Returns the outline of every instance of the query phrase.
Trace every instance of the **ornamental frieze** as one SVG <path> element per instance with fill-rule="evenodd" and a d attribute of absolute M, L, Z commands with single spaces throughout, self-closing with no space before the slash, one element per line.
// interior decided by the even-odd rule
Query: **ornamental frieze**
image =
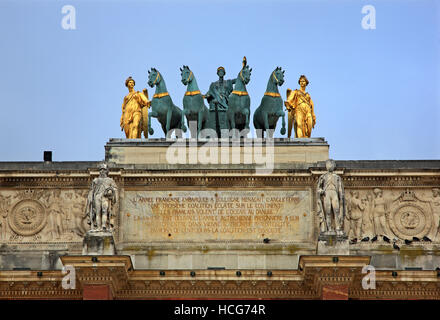
<path fill-rule="evenodd" d="M 406 245 L 409 241 L 440 242 L 439 235 L 440 203 L 440 193 L 438 188 L 407 189 L 389 189 L 376 187 L 371 189 L 351 189 L 347 191 L 347 208 L 346 225 L 352 244 L 358 242 L 375 242 L 402 243 L 406 240 Z"/>
<path fill-rule="evenodd" d="M 9 243 L 48 243 L 81 242 L 84 233 L 86 229 L 84 218 L 84 210 L 87 190 L 75 189 L 66 190 L 56 189 L 23 189 L 21 190 L 4 190 L 0 191 L 0 242 Z"/>

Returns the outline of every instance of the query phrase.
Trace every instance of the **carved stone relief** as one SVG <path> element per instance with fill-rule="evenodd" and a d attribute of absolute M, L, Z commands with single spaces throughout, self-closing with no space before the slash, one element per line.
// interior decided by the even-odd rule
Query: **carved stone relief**
<path fill-rule="evenodd" d="M 24 199 L 15 204 L 11 211 L 10 215 L 8 216 L 8 220 L 10 228 L 17 234 L 23 236 L 31 236 L 36 234 L 42 230 L 46 225 L 46 214 L 44 206 L 40 202 L 36 200 L 30 199 Z"/>
<path fill-rule="evenodd" d="M 354 238 L 359 239 L 361 236 L 361 231 L 363 224 L 363 220 L 364 214 L 367 215 L 365 212 L 366 206 L 364 200 L 359 198 L 359 191 L 350 191 L 350 197 L 347 203 L 347 218 L 349 221 L 349 228 L 352 233 Z"/>
<path fill-rule="evenodd" d="M 438 234 L 440 214 L 440 192 L 439 188 L 414 190 L 408 189 L 388 190 L 384 190 L 380 188 L 365 190 L 350 190 L 347 202 L 348 213 L 346 217 L 350 225 L 349 235 L 350 239 L 362 240 L 367 241 L 371 239 L 381 238 L 390 239 L 413 240 L 414 238 L 427 241 L 438 241 Z"/>
<path fill-rule="evenodd" d="M 0 191 L 0 241 L 5 242 L 75 242 L 81 242 L 82 237 L 86 230 L 84 215 L 84 209 L 86 201 L 87 190 L 72 189 L 68 190 L 54 189 L 50 190 L 40 189 L 18 190 L 20 191 L 6 190 Z"/>
<path fill-rule="evenodd" d="M 11 195 L 5 196 L 7 195 L 1 195 L 0 193 L 0 240 L 5 240 L 7 236 L 8 224 L 8 216 L 11 205 Z"/>

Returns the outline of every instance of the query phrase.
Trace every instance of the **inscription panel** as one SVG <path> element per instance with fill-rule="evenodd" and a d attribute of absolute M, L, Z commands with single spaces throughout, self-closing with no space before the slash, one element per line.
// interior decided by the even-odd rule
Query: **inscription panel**
<path fill-rule="evenodd" d="M 285 241 L 313 241 L 312 237 L 314 221 L 311 212 L 311 195 L 309 190 L 296 190 L 274 191 L 269 190 L 251 191 L 126 191 L 122 200 L 121 213 L 121 225 L 125 241 L 222 240 L 253 240 L 266 238 Z"/>

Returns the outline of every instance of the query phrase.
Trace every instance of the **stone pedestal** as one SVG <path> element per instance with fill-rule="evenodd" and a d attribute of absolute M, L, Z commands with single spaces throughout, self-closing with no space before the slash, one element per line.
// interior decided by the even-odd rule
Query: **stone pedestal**
<path fill-rule="evenodd" d="M 318 239 L 317 254 L 320 255 L 349 255 L 349 241 L 347 236 L 326 235 L 320 235 Z"/>
<path fill-rule="evenodd" d="M 329 146 L 324 138 L 304 138 L 298 139 L 276 138 L 270 141 L 266 139 L 242 139 L 238 142 L 230 140 L 222 141 L 214 141 L 206 139 L 184 139 L 180 141 L 162 138 L 156 139 L 121 139 L 113 138 L 105 145 L 106 153 L 105 160 L 112 166 L 127 166 L 140 168 L 183 169 L 187 168 L 194 169 L 195 164 L 198 168 L 217 169 L 221 167 L 227 169 L 240 169 L 253 168 L 257 165 L 261 165 L 263 155 L 273 163 L 276 168 L 289 168 L 301 166 L 308 167 L 312 164 L 329 159 Z M 209 146 L 209 160 L 206 160 L 206 150 Z"/>
<path fill-rule="evenodd" d="M 115 255 L 116 252 L 115 247 L 113 235 L 111 232 L 104 232 L 88 231 L 85 236 L 83 242 L 83 248 L 82 255 Z"/>

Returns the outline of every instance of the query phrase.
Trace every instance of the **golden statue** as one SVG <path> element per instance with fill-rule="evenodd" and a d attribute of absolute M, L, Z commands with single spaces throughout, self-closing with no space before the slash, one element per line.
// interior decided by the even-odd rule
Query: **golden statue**
<path fill-rule="evenodd" d="M 144 131 L 144 137 L 148 139 L 148 109 L 151 105 L 151 101 L 149 101 L 147 88 L 140 92 L 134 90 L 135 82 L 130 76 L 125 82 L 125 84 L 129 91 L 129 94 L 124 97 L 122 108 L 122 115 L 120 121 L 121 131 L 125 131 L 126 138 L 130 139 L 141 138 L 141 132 Z"/>
<path fill-rule="evenodd" d="M 292 123 L 294 124 L 295 138 L 303 138 L 310 137 L 312 129 L 315 125 L 316 121 L 316 117 L 314 113 L 314 104 L 309 94 L 305 90 L 309 82 L 305 75 L 301 75 L 298 81 L 300 88 L 299 90 L 295 90 L 287 89 L 287 100 L 284 102 L 288 112 L 288 138 L 291 138 Z"/>

